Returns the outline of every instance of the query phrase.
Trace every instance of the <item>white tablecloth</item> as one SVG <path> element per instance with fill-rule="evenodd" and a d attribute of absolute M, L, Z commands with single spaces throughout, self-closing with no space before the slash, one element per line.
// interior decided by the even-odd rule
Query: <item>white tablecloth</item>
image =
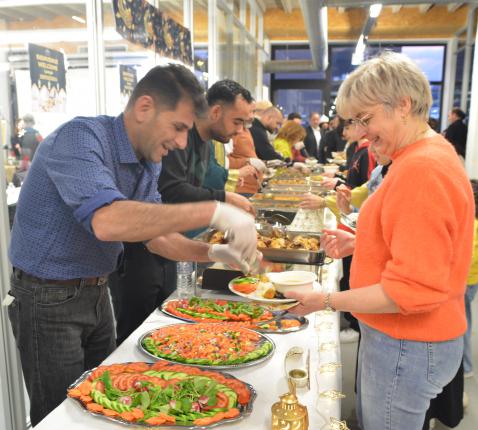
<path fill-rule="evenodd" d="M 291 346 L 300 346 L 306 351 L 310 347 L 311 355 L 311 391 L 298 391 L 299 401 L 308 407 L 311 429 L 318 429 L 323 427 L 330 417 L 340 418 L 340 400 L 332 400 L 320 397 L 318 393 L 331 389 L 341 390 L 341 372 L 318 374 L 319 366 L 324 363 L 340 361 L 340 352 L 338 341 L 338 314 L 318 315 L 309 317 L 310 324 L 306 330 L 285 335 L 277 334 L 270 335 L 276 345 L 276 352 L 270 360 L 253 367 L 235 370 L 229 372 L 238 378 L 253 385 L 257 393 L 252 414 L 240 425 L 252 429 L 271 429 L 271 406 L 278 400 L 280 395 L 289 391 L 284 373 L 284 357 Z M 125 427 L 90 415 L 82 410 L 71 399 L 67 399 L 34 428 L 41 430 L 64 430 L 91 429 L 106 430 Z M 150 361 L 137 347 L 138 338 L 147 331 L 165 324 L 177 323 L 179 321 L 168 317 L 156 310 L 148 318 L 124 343 L 105 360 L 104 364 L 133 361 Z M 320 345 L 333 341 L 338 347 L 328 351 L 320 351 Z M 330 327 L 321 326 L 320 330 L 314 327 L 324 321 L 332 323 Z M 234 423 L 217 427 L 221 429 L 234 428 Z"/>

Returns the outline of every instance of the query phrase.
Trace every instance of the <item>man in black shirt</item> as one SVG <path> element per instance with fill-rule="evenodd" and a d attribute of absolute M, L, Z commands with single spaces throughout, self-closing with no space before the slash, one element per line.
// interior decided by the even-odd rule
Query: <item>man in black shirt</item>
<path fill-rule="evenodd" d="M 273 133 L 279 129 L 283 120 L 283 116 L 280 110 L 273 106 L 268 108 L 261 113 L 260 117 L 254 119 L 250 130 L 254 143 L 256 153 L 258 158 L 262 160 L 283 160 L 283 157 L 275 151 L 268 138 L 267 131 Z"/>
<path fill-rule="evenodd" d="M 304 140 L 304 144 L 308 155 L 312 157 L 318 158 L 318 149 L 319 145 L 324 133 L 319 126 L 321 118 L 319 112 L 311 112 L 309 116 L 309 124 L 306 128 L 306 136 Z"/>
<path fill-rule="evenodd" d="M 337 127 L 330 131 L 326 132 L 324 136 L 321 140 L 319 145 L 318 154 L 318 159 L 320 163 L 327 163 L 327 159 L 333 158 L 332 152 L 340 152 L 344 150 L 346 142 L 342 137 L 344 124 L 337 116 L 332 122 L 337 123 Z"/>
<path fill-rule="evenodd" d="M 466 154 L 467 126 L 463 121 L 466 115 L 461 109 L 457 108 L 453 108 L 449 114 L 448 119 L 450 124 L 448 128 L 444 131 L 444 135 L 447 140 L 455 147 L 456 151 L 461 157 L 465 158 Z"/>
<path fill-rule="evenodd" d="M 196 118 L 193 128 L 189 130 L 187 147 L 183 150 L 171 151 L 162 160 L 162 168 L 158 186 L 164 203 L 179 203 L 212 200 L 225 201 L 249 212 L 253 211 L 251 203 L 244 197 L 236 193 L 210 189 L 202 186 L 208 166 L 210 146 L 207 142 L 212 139 L 225 143 L 244 128 L 245 124 L 252 118 L 253 100 L 249 92 L 234 81 L 224 80 L 216 83 L 208 90 L 207 97 L 209 108 L 206 118 Z M 122 269 L 110 276 L 110 287 L 117 324 L 117 342 L 120 343 L 145 320 L 144 319 L 172 293 L 176 286 L 176 263 L 164 258 L 150 253 L 142 243 L 125 243 Z"/>

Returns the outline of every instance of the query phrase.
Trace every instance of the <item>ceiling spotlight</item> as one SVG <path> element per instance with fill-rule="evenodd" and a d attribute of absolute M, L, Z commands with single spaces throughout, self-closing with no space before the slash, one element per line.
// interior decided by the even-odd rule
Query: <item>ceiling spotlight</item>
<path fill-rule="evenodd" d="M 375 3 L 377 4 L 372 4 L 369 9 L 369 16 L 372 18 L 376 18 L 380 15 L 382 8 L 382 4 L 380 3 Z"/>
<path fill-rule="evenodd" d="M 82 24 L 86 24 L 86 20 L 84 18 L 77 16 L 72 16 L 71 18 L 76 21 Z"/>

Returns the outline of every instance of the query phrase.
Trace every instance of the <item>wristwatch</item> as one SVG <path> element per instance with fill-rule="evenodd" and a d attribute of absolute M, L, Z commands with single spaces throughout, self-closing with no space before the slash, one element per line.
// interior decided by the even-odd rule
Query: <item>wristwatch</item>
<path fill-rule="evenodd" d="M 324 303 L 324 310 L 328 311 L 332 311 L 335 312 L 336 310 L 331 304 L 330 300 L 331 294 L 332 293 L 327 293 L 325 294 Z"/>

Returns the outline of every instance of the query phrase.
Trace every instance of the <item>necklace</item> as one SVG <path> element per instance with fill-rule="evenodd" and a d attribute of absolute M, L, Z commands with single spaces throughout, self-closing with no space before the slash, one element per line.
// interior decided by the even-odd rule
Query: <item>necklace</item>
<path fill-rule="evenodd" d="M 426 136 L 427 134 L 431 129 L 427 124 L 426 128 L 418 133 L 417 134 L 415 137 L 414 142 L 416 142 L 421 139 L 421 138 Z"/>

